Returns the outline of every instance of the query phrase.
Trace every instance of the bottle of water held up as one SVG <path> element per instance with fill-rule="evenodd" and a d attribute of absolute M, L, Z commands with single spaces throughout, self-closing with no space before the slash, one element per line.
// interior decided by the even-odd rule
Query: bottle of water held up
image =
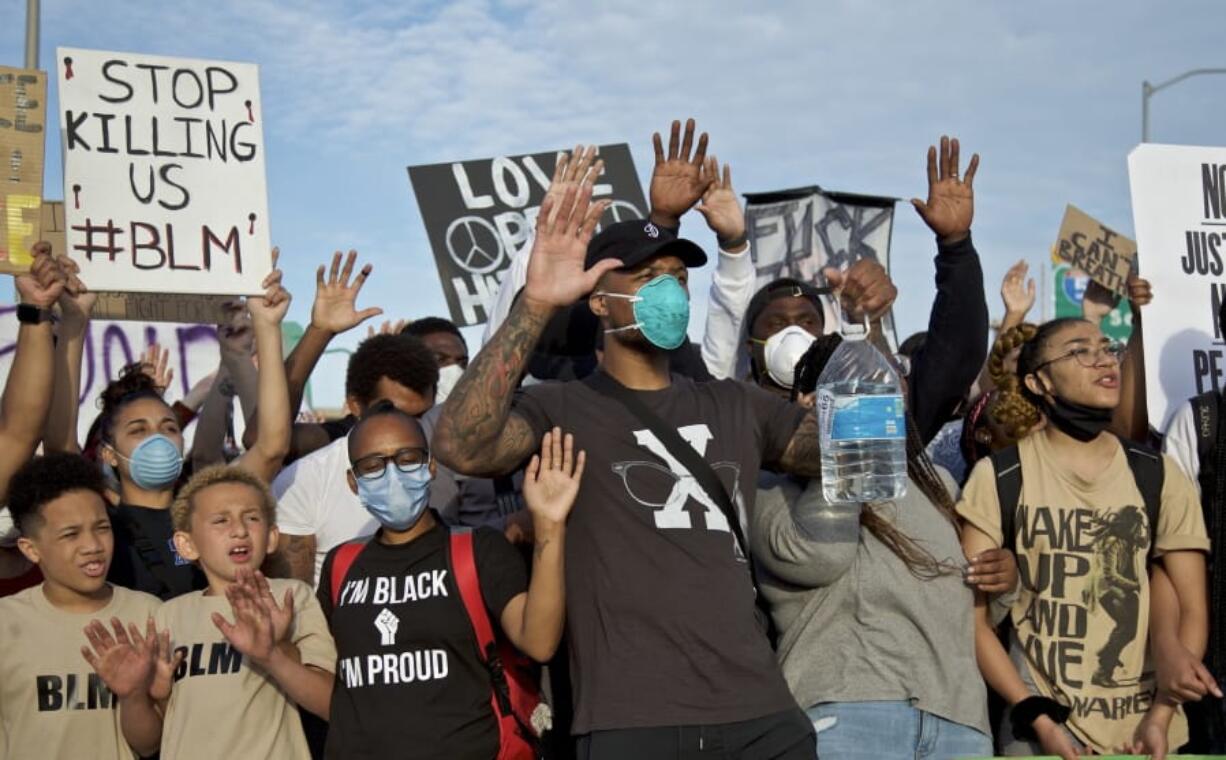
<path fill-rule="evenodd" d="M 896 500 L 906 494 L 907 480 L 905 409 L 900 380 L 890 363 L 867 341 L 865 333 L 847 335 L 832 355 L 817 382 L 816 403 L 820 433 L 823 495 L 829 503 L 857 503 Z"/>

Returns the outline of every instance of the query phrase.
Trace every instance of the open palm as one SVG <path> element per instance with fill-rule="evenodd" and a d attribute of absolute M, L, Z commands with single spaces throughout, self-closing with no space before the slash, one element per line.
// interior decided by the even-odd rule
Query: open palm
<path fill-rule="evenodd" d="M 540 454 L 533 457 L 526 471 L 523 487 L 523 494 L 529 510 L 536 517 L 557 523 L 565 522 L 576 499 L 585 463 L 585 452 L 574 453 L 574 440 L 571 434 L 562 435 L 560 428 L 555 428 L 543 437 Z"/>
<path fill-rule="evenodd" d="M 592 185 L 590 179 L 580 185 L 568 187 L 561 200 L 548 196 L 543 203 L 537 218 L 536 233 L 528 264 L 524 296 L 535 303 L 557 308 L 569 306 L 590 293 L 603 273 L 622 265 L 618 260 L 603 260 L 589 270 L 585 268 L 587 245 L 608 202 L 591 203 Z"/>
<path fill-rule="evenodd" d="M 928 195 L 926 202 L 914 197 L 912 203 L 923 220 L 942 241 L 949 243 L 956 242 L 969 234 L 974 213 L 973 180 L 979 164 L 979 157 L 976 153 L 969 163 L 964 177 L 959 180 L 959 141 L 942 135 L 939 153 L 936 146 L 930 146 L 927 157 Z"/>
<path fill-rule="evenodd" d="M 316 294 L 311 314 L 311 323 L 316 327 L 333 334 L 340 334 L 357 326 L 366 320 L 384 313 L 381 308 L 374 307 L 359 311 L 356 307 L 356 299 L 373 268 L 372 264 L 366 264 L 351 282 L 358 252 L 350 250 L 344 260 L 342 269 L 342 254 L 338 251 L 333 254 L 330 269 L 326 278 L 324 265 L 317 267 Z"/>
<path fill-rule="evenodd" d="M 699 201 L 715 179 L 706 175 L 703 171 L 709 135 L 703 132 L 699 138 L 697 148 L 691 159 L 690 152 L 693 146 L 695 123 L 693 119 L 688 119 L 686 125 L 683 139 L 679 120 L 672 123 L 667 156 L 659 133 L 653 134 L 653 144 L 655 152 L 655 164 L 649 190 L 652 220 L 667 226 L 674 226 L 679 223 L 679 219 Z"/>
<path fill-rule="evenodd" d="M 83 630 L 90 645 L 81 649 L 83 656 L 115 696 L 124 699 L 149 689 L 155 670 L 155 650 L 130 637 L 119 619 L 111 619 L 114 637 L 100 621 L 94 620 Z"/>

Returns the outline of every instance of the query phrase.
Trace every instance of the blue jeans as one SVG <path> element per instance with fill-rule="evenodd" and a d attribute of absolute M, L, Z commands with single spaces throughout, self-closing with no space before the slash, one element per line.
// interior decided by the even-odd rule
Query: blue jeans
<path fill-rule="evenodd" d="M 989 736 L 973 728 L 954 723 L 917 709 L 906 701 L 884 701 L 849 703 L 824 703 L 809 708 L 806 713 L 816 726 L 824 719 L 836 718 L 834 725 L 818 731 L 816 743 L 819 758 L 826 760 L 948 760 L 955 758 L 990 758 L 993 754 L 992 740 Z"/>

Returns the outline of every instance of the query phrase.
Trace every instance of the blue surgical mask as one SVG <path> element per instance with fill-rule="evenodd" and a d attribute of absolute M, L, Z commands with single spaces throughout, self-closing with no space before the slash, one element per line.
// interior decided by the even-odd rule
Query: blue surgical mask
<path fill-rule="evenodd" d="M 389 460 L 382 476 L 375 479 L 355 477 L 360 501 L 365 509 L 384 527 L 397 531 L 406 531 L 414 526 L 429 504 L 431 476 L 429 466 L 422 466 L 411 472 L 402 472 Z"/>
<path fill-rule="evenodd" d="M 183 456 L 177 445 L 168 437 L 162 434 L 154 434 L 144 439 L 134 448 L 130 457 L 126 457 L 116 451 L 116 455 L 128 462 L 129 475 L 133 483 L 140 488 L 149 491 L 163 490 L 173 485 L 181 473 L 183 464 Z"/>
<path fill-rule="evenodd" d="M 622 327 L 605 330 L 606 334 L 638 329 L 650 343 L 662 349 L 671 350 L 680 346 L 686 339 L 690 313 L 690 306 L 688 293 L 677 278 L 663 273 L 641 286 L 633 296 L 606 292 L 597 293 L 603 296 L 630 300 L 633 304 L 633 311 L 636 323 Z"/>

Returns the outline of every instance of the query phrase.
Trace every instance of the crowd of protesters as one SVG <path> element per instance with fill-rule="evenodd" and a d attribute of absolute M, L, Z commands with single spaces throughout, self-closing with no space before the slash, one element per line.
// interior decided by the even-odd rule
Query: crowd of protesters
<path fill-rule="evenodd" d="M 0 758 L 444 758 L 448 759 L 919 758 L 1110 754 L 1225 753 L 1226 580 L 1212 553 L 1226 526 L 1226 413 L 1220 392 L 1189 399 L 1166 432 L 1150 429 L 1145 406 L 1141 313 L 1156 294 L 1135 273 L 1128 283 L 1134 329 L 1127 347 L 1105 337 L 1099 323 L 1116 304 L 1109 292 L 1091 285 L 1080 317 L 1028 323 L 1036 291 L 1020 261 L 1000 285 L 1005 315 L 994 336 L 972 227 L 978 154 L 963 166 L 956 138 L 928 148 L 926 198 L 911 201 L 934 236 L 936 295 L 926 327 L 894 350 L 882 325 L 899 292 L 881 264 L 865 258 L 812 282 L 783 278 L 759 287 L 731 168 L 715 159 L 692 120 L 655 139 L 649 218 L 598 226 L 607 204 L 591 199 L 603 163 L 593 147 L 561 156 L 529 246 L 512 262 L 479 352 L 449 320 L 402 313 L 360 344 L 347 363 L 344 418 L 300 422 L 305 385 L 332 339 L 384 313 L 356 305 L 373 268 L 351 251 L 318 268 L 310 325 L 287 357 L 279 328 L 291 303 L 275 259 L 263 296 L 233 302 L 218 329 L 220 366 L 178 403 L 164 400 L 172 375 L 156 347 L 107 386 L 85 441 L 77 438 L 82 355 L 94 297 L 65 253 L 39 243 L 31 272 L 17 276 L 19 334 L 0 406 L 0 738 Z M 869 339 L 901 379 L 906 419 L 906 491 L 897 501 L 837 504 L 825 498 L 814 390 L 843 339 L 833 315 L 870 326 Z M 704 336 L 691 343 L 688 274 L 713 258 L 679 231 L 694 210 L 718 240 Z"/>

